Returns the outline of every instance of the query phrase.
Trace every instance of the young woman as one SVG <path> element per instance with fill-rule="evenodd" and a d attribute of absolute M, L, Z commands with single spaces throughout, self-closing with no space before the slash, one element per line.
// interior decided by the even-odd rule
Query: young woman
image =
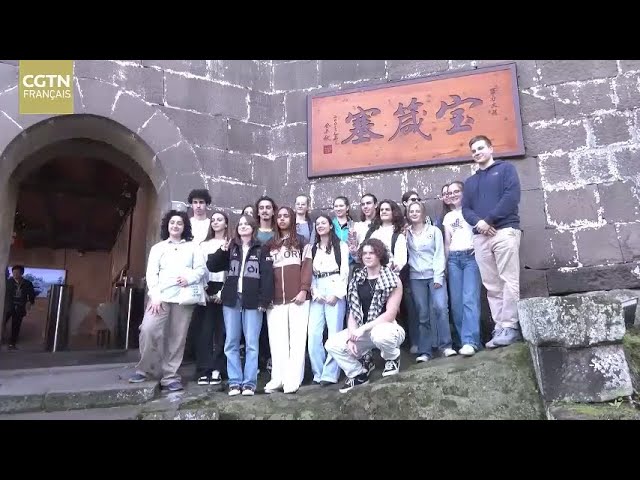
<path fill-rule="evenodd" d="M 444 285 L 445 257 L 442 234 L 437 227 L 425 224 L 426 212 L 424 205 L 418 202 L 413 202 L 409 207 L 409 218 L 412 224 L 407 233 L 407 241 L 409 253 L 410 279 L 411 290 L 416 308 L 418 319 L 418 349 L 416 362 L 425 362 L 432 358 L 432 349 L 434 344 L 446 357 L 457 354 L 452 348 L 447 301 L 447 291 Z"/>
<path fill-rule="evenodd" d="M 295 204 L 296 214 L 295 218 L 296 228 L 296 232 L 304 238 L 305 244 L 311 244 L 315 243 L 315 231 L 313 223 L 309 214 L 310 204 L 310 197 L 306 195 L 298 195 L 295 200 Z"/>
<path fill-rule="evenodd" d="M 195 304 L 205 305 L 205 297 L 203 288 L 199 299 L 187 301 L 190 304 L 183 304 L 182 297 L 186 287 L 198 285 L 202 286 L 206 272 L 204 255 L 197 244 L 192 241 L 191 223 L 189 218 L 185 212 L 171 210 L 163 216 L 161 224 L 161 241 L 152 246 L 147 263 L 146 276 L 149 300 L 140 329 L 139 343 L 141 358 L 136 368 L 136 372 L 129 380 L 132 384 L 146 381 L 148 377 L 161 377 L 161 386 L 170 391 L 178 391 L 183 389 L 181 377 L 176 373 L 182 362 L 187 335 Z M 161 352 L 161 357 L 157 358 L 158 352 Z M 164 348 L 158 347 L 164 344 Z"/>
<path fill-rule="evenodd" d="M 448 193 L 449 184 L 444 184 L 441 189 L 441 194 L 439 198 L 442 200 L 442 207 L 440 215 L 437 216 L 436 220 L 435 225 L 443 231 L 443 219 L 446 214 L 451 210 L 451 204 Z"/>
<path fill-rule="evenodd" d="M 331 337 L 343 329 L 346 305 L 346 298 L 349 274 L 349 254 L 346 242 L 340 240 L 335 232 L 335 225 L 327 215 L 321 214 L 315 221 L 316 243 L 312 249 L 313 279 L 311 289 L 312 300 L 310 308 L 308 335 L 308 347 L 314 382 L 324 385 L 337 383 L 340 375 L 339 366 L 331 356 L 327 356 L 323 344 L 323 337 L 325 326 L 328 330 L 328 336 Z"/>
<path fill-rule="evenodd" d="M 241 215 L 245 215 L 250 216 L 255 218 L 254 211 L 254 206 L 250 204 L 248 205 L 246 205 L 242 210 L 242 211 Z"/>
<path fill-rule="evenodd" d="M 271 393 L 282 389 L 286 393 L 296 393 L 304 378 L 307 331 L 309 315 L 312 273 L 310 245 L 305 245 L 303 237 L 296 233 L 295 214 L 290 207 L 280 207 L 276 216 L 277 228 L 273 238 L 265 246 L 265 250 L 271 258 L 273 273 L 274 292 L 273 305 L 267 312 L 267 321 L 272 359 L 271 379 L 265 387 L 265 393 Z"/>
<path fill-rule="evenodd" d="M 402 297 L 402 283 L 399 278 L 388 266 L 389 258 L 387 248 L 379 239 L 367 239 L 362 244 L 358 252 L 365 268 L 355 270 L 348 289 L 349 316 L 347 328 L 328 338 L 326 345 L 327 353 L 334 358 L 347 377 L 344 386 L 339 390 L 342 394 L 357 386 L 368 383 L 369 371 L 360 359 L 367 352 L 374 348 L 379 348 L 382 357 L 386 362 L 382 376 L 398 374 L 400 364 L 400 347 L 405 337 L 405 331 L 396 321 L 396 317 Z"/>
<path fill-rule="evenodd" d="M 357 250 L 357 234 L 354 227 L 354 222 L 350 214 L 350 203 L 347 197 L 344 196 L 340 196 L 335 198 L 333 205 L 334 217 L 332 220 L 334 233 L 336 234 L 340 241 L 345 242 L 348 247 L 350 243 L 353 244 L 355 249 Z M 350 252 L 349 254 L 349 260 L 350 274 L 354 263 L 354 259 Z"/>
<path fill-rule="evenodd" d="M 478 266 L 475 259 L 473 243 L 474 234 L 472 228 L 463 218 L 461 205 L 464 187 L 463 182 L 455 181 L 450 184 L 448 193 L 453 209 L 444 216 L 445 240 L 445 251 L 447 255 L 448 283 L 451 302 L 451 309 L 455 327 L 458 332 L 462 346 L 459 351 L 460 355 L 471 356 L 481 347 L 480 338 L 481 278 Z"/>
<path fill-rule="evenodd" d="M 206 291 L 206 306 L 197 306 L 195 320 L 200 324 L 196 326 L 195 331 L 199 332 L 196 337 L 197 344 L 195 357 L 197 382 L 201 385 L 219 385 L 222 381 L 222 373 L 225 369 L 226 359 L 224 355 L 224 342 L 225 338 L 223 310 L 221 296 L 221 291 L 227 272 L 209 272 Z M 201 250 L 206 258 L 226 244 L 229 239 L 228 230 L 228 216 L 222 212 L 216 212 L 212 215 L 209 232 L 206 238 L 200 245 Z"/>
<path fill-rule="evenodd" d="M 227 360 L 227 368 L 230 397 L 240 394 L 250 396 L 255 394 L 257 379 L 260 331 L 262 327 L 262 313 L 267 310 L 273 299 L 273 269 L 265 251 L 256 240 L 257 224 L 254 218 L 242 215 L 238 221 L 234 238 L 230 240 L 214 253 L 208 255 L 207 268 L 213 272 L 228 271 L 221 295 L 226 335 L 224 350 Z M 243 371 L 240 354 L 240 337 L 244 335 L 246 350 L 245 366 Z"/>
<path fill-rule="evenodd" d="M 407 263 L 407 248 L 405 235 L 402 233 L 405 221 L 401 210 L 397 203 L 391 200 L 383 200 L 378 205 L 376 214 L 364 238 L 376 238 L 382 241 L 391 252 L 390 265 L 394 272 L 400 273 Z"/>

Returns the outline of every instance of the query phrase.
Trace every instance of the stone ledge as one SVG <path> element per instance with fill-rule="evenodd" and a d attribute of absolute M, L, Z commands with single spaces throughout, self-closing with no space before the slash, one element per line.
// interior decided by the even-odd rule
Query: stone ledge
<path fill-rule="evenodd" d="M 114 385 L 108 385 L 87 390 L 82 391 L 68 390 L 52 390 L 46 393 L 44 397 L 44 409 L 47 411 L 52 411 L 84 409 L 142 404 L 155 398 L 159 391 L 159 384 L 156 382 L 146 382 L 138 384 Z"/>

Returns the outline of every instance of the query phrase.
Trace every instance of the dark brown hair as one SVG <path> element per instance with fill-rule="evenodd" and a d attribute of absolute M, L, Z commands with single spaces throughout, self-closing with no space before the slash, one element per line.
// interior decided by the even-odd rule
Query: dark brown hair
<path fill-rule="evenodd" d="M 275 212 L 274 217 L 276 224 L 276 228 L 274 228 L 274 234 L 271 240 L 266 245 L 268 249 L 278 249 L 283 245 L 288 249 L 300 249 L 301 246 L 298 237 L 296 229 L 296 218 L 294 210 L 287 206 L 282 206 Z M 285 232 L 281 232 L 279 227 L 277 225 L 277 215 L 283 210 L 288 212 L 290 219 L 289 227 Z"/>
<path fill-rule="evenodd" d="M 386 246 L 381 240 L 373 238 L 369 238 L 363 242 L 359 248 L 358 253 L 359 258 L 361 259 L 363 254 L 363 249 L 366 245 L 372 247 L 374 253 L 378 258 L 380 262 L 381 266 L 387 266 L 390 260 L 388 251 Z"/>
<path fill-rule="evenodd" d="M 401 232 L 405 224 L 405 217 L 403 214 L 402 210 L 396 202 L 388 199 L 384 199 L 378 203 L 376 210 L 376 215 L 371 224 L 370 230 L 374 231 L 381 227 L 382 223 L 380 216 L 380 209 L 383 204 L 389 204 L 391 208 L 392 214 L 392 221 L 394 228 L 394 232 Z"/>
<path fill-rule="evenodd" d="M 472 138 L 469 142 L 469 147 L 470 149 L 475 142 L 484 140 L 486 142 L 487 146 L 491 147 L 492 145 L 491 140 L 487 137 L 483 135 L 477 135 Z"/>
<path fill-rule="evenodd" d="M 240 246 L 242 245 L 242 240 L 238 232 L 238 228 L 240 221 L 244 218 L 248 224 L 252 227 L 252 242 L 255 242 L 258 229 L 258 225 L 256 221 L 253 217 L 246 215 L 242 215 L 238 220 L 235 227 L 234 231 L 234 235 L 233 239 L 231 243 Z"/>
<path fill-rule="evenodd" d="M 230 228 L 228 215 L 225 212 L 217 210 L 210 217 L 212 221 L 213 215 L 218 214 L 222 215 L 224 217 L 226 225 L 224 232 L 224 238 L 227 239 L 229 238 L 229 228 Z M 204 241 L 207 241 L 215 238 L 215 233 L 213 229 L 212 224 L 210 223 L 207 235 Z"/>

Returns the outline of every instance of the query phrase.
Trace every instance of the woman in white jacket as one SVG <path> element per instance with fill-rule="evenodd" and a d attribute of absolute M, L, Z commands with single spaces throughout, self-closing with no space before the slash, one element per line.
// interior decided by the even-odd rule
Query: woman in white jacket
<path fill-rule="evenodd" d="M 195 304 L 206 304 L 202 281 L 206 273 L 205 257 L 197 244 L 193 240 L 190 221 L 186 213 L 181 211 L 171 210 L 163 218 L 161 224 L 161 241 L 151 247 L 146 273 L 149 300 L 140 329 L 139 343 L 141 358 L 136 368 L 136 373 L 128 380 L 132 383 L 144 382 L 150 377 L 160 378 L 161 387 L 170 391 L 183 390 L 181 379 L 177 372 L 182 362 L 187 335 Z"/>

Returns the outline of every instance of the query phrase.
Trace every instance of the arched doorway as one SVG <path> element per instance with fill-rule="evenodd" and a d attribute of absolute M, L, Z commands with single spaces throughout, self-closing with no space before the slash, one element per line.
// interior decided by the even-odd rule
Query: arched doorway
<path fill-rule="evenodd" d="M 158 109 L 144 102 L 134 95 L 107 84 L 86 89 L 83 96 L 76 90 L 76 114 L 60 116 L 22 116 L 17 113 L 17 88 L 10 89 L 0 95 L 0 170 L 0 239 L 0 266 L 10 265 L 11 244 L 16 210 L 21 214 L 19 200 L 30 196 L 29 190 L 44 190 L 39 187 L 51 172 L 62 172 L 76 162 L 87 170 L 94 170 L 92 180 L 98 188 L 97 196 L 107 198 L 115 192 L 106 184 L 100 189 L 101 182 L 115 182 L 137 188 L 135 205 L 145 204 L 142 221 L 146 223 L 141 235 L 131 241 L 134 262 L 138 262 L 138 272 L 142 268 L 150 245 L 158 240 L 159 217 L 174 202 L 184 202 L 190 188 L 201 188 L 206 185 L 201 168 L 191 145 L 185 141 L 177 127 Z M 54 250 L 57 241 L 60 247 L 78 247 L 70 239 L 68 244 L 56 233 L 56 225 L 50 221 L 42 230 L 39 237 L 32 232 L 30 238 L 21 240 L 34 246 L 39 242 Z M 120 224 L 113 244 L 98 245 L 94 235 L 103 236 L 93 223 L 85 222 L 80 235 L 89 249 L 97 250 L 113 249 L 127 222 Z M 58 194 L 53 186 L 43 192 L 33 192 L 33 205 L 39 202 L 40 207 L 51 210 L 53 206 L 42 200 Z M 85 196 L 85 208 L 88 212 L 92 206 L 101 202 L 88 195 L 86 188 L 79 188 L 75 193 Z M 0 282 L 0 306 L 5 304 L 5 282 Z M 107 274 L 111 280 L 111 270 L 115 268 L 113 251 L 110 256 Z M 86 162 L 95 162 L 95 168 L 87 168 Z M 113 98 L 105 97 L 105 91 L 111 92 Z M 106 102 L 110 104 L 108 109 L 100 108 Z M 77 255 L 85 254 L 76 248 Z"/>

